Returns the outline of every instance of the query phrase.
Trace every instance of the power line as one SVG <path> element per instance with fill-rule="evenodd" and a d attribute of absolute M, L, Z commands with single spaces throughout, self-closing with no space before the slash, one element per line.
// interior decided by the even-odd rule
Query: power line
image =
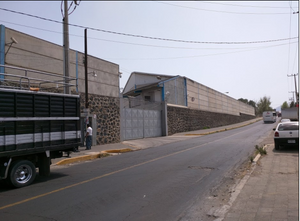
<path fill-rule="evenodd" d="M 234 48 L 206 48 L 184 47 L 180 47 L 161 45 L 153 45 L 136 43 L 120 41 L 111 40 L 99 38 L 92 37 L 88 37 L 88 39 L 110 42 L 124 44 L 133 45 L 149 47 L 160 48 L 178 49 L 197 50 L 236 50 L 245 49 L 240 47 Z M 10 24 L 17 25 L 23 27 L 31 28 L 33 29 L 45 31 L 54 33 L 58 34 L 62 34 L 62 32 L 49 30 L 47 29 L 39 28 L 26 25 L 19 24 L 0 20 L 0 22 L 4 22 Z M 84 36 L 81 35 L 69 34 L 71 36 L 83 38 Z M 252 48 L 248 48 L 246 49 L 250 49 Z"/>
<path fill-rule="evenodd" d="M 238 53 L 250 51 L 263 49 L 272 47 L 276 47 L 284 45 L 297 43 L 299 42 L 291 42 L 293 43 L 280 44 L 278 45 L 268 46 L 257 48 L 243 50 L 230 52 L 217 53 L 213 54 L 198 55 L 186 56 L 174 57 L 156 58 L 138 58 L 134 59 L 122 58 L 107 58 L 105 59 L 120 60 L 163 60 L 176 59 L 193 58 L 201 57 L 214 56 L 228 54 Z"/>
<path fill-rule="evenodd" d="M 295 55 L 294 60 L 292 67 L 292 72 L 294 70 L 297 56 L 298 46 L 295 51 Z"/>
<path fill-rule="evenodd" d="M 289 44 L 288 53 L 288 61 L 287 70 L 288 68 L 287 73 L 288 74 L 289 73 L 290 61 L 290 46 Z M 289 30 L 289 38 L 291 35 L 291 19 L 292 21 L 291 17 L 292 19 L 292 14 L 290 14 Z M 292 11 L 292 8 L 291 9 Z M 289 41 L 290 43 L 290 40 Z"/>
<path fill-rule="evenodd" d="M 143 58 L 135 59 L 129 59 L 115 58 L 113 59 L 122 60 L 153 60 L 168 59 L 172 59 L 189 58 L 198 57 L 211 56 L 218 55 L 229 54 L 243 52 L 247 51 L 256 50 L 267 48 L 280 46 L 284 45 L 298 43 L 296 42 L 288 42 L 290 43 L 275 45 L 262 47 L 250 48 L 246 48 L 246 50 L 242 50 L 235 52 L 228 52 L 213 54 L 204 55 L 188 56 L 177 57 L 167 58 L 149 58 L 141 59 Z M 16 53 L 11 53 L 9 54 L 13 54 L 17 55 Z M 234 48 L 237 49 L 244 49 L 242 48 Z M 82 37 L 82 36 L 75 35 L 75 36 Z M 56 32 L 54 33 L 58 33 L 60 32 Z M 230 49 L 225 49 L 228 50 Z M 28 57 L 27 55 L 26 58 Z M 20 53 L 19 55 L 21 55 Z"/>
<path fill-rule="evenodd" d="M 293 15 L 295 13 L 294 9 L 292 7 L 291 1 L 289 1 L 289 3 L 290 9 L 293 11 Z"/>
<path fill-rule="evenodd" d="M 245 48 L 245 50 L 235 51 L 231 52 L 227 52 L 214 54 L 201 55 L 189 56 L 173 57 L 167 58 L 145 58 L 133 59 L 115 58 L 105 58 L 107 59 L 126 60 L 153 60 L 172 59 L 176 59 L 189 58 L 202 57 L 219 55 L 237 53 L 249 51 L 261 49 L 267 48 L 280 46 L 290 44 L 288 45 L 297 43 L 299 42 L 290 42 L 288 43 L 282 44 L 269 46 L 252 48 Z M 52 31 L 50 31 L 45 29 L 35 28 L 37 29 L 52 32 L 60 34 L 60 32 Z M 102 40 L 104 39 L 91 38 L 94 39 L 98 40 Z M 77 37 L 83 37 L 78 35 L 77 35 L 73 35 Z M 244 48 L 232 48 L 234 49 L 242 49 Z M 117 42 L 120 43 L 125 43 L 126 45 L 126 42 Z M 31 27 L 29 26 L 27 26 L 23 25 L 23 26 L 27 27 Z M 195 48 L 198 49 L 202 49 L 200 48 Z M 207 49 L 209 48 L 205 48 L 203 49 Z M 225 49 L 227 50 L 229 50 L 229 49 Z M 16 23 L 11 23 L 14 24 Z M 156 46 L 159 47 L 161 46 Z M 215 49 L 217 48 L 212 48 Z M 109 41 L 108 39 L 107 41 Z M 114 40 L 113 42 L 115 42 Z M 132 44 L 134 44 L 133 42 Z M 143 46 L 145 46 L 144 44 Z M 180 49 L 182 49 L 181 47 Z M 183 49 L 185 49 L 184 47 Z M 224 49 L 226 48 L 222 48 Z"/>
<path fill-rule="evenodd" d="M 164 41 L 177 42 L 183 43 L 202 44 L 252 44 L 265 43 L 281 41 L 289 40 L 294 39 L 299 37 L 297 37 L 280 39 L 266 40 L 257 41 L 245 42 L 215 42 L 199 41 L 183 40 L 164 38 L 147 36 L 132 34 L 118 32 L 105 30 L 96 28 L 89 27 L 78 25 L 73 24 L 69 24 L 70 26 L 87 29 L 97 31 L 113 34 L 126 36 L 130 37 L 134 37 L 147 39 Z M 2 10 L 14 13 L 36 18 L 43 20 L 57 23 L 62 24 L 62 22 L 51 19 L 46 18 L 21 12 L 16 11 L 8 9 L 0 8 L 0 10 Z"/>
<path fill-rule="evenodd" d="M 245 50 L 230 52 L 228 52 L 213 54 L 200 55 L 188 56 L 175 57 L 163 58 L 147 58 L 129 59 L 115 58 L 111 58 L 109 59 L 124 60 L 157 60 L 174 59 L 191 58 L 199 57 L 214 56 L 219 55 L 230 54 L 244 52 L 249 51 L 262 49 L 267 48 L 280 46 L 285 45 L 287 44 L 278 44 L 280 45 L 268 46 L 260 48 L 257 48 Z M 25 58 L 21 58 L 24 60 L 24 59 L 29 60 L 35 60 L 36 58 L 36 56 L 26 55 Z M 13 53 L 13 52 L 9 54 L 12 54 L 17 55 L 24 56 L 23 54 Z M 294 42 L 291 44 L 296 43 L 298 42 Z M 75 61 L 71 61 L 74 63 L 75 63 Z M 32 59 L 29 58 L 32 57 Z M 106 59 L 108 59 L 107 57 Z"/>
<path fill-rule="evenodd" d="M 249 7 L 260 8 L 280 8 L 284 9 L 285 8 L 290 8 L 288 7 L 283 7 L 267 6 L 259 6 L 245 5 L 241 5 L 231 4 L 216 2 L 211 2 L 201 1 L 201 3 L 214 4 L 229 6 L 245 7 Z"/>
<path fill-rule="evenodd" d="M 205 11 L 216 12 L 221 13 L 238 14 L 244 14 L 242 15 L 249 14 L 264 15 L 268 15 L 285 14 L 291 14 L 289 13 L 254 13 L 242 12 L 238 12 L 222 11 L 218 10 L 204 9 L 192 7 L 187 6 L 179 5 L 163 2 L 162 2 L 154 1 L 158 3 L 159 3 L 173 6 L 178 7 L 191 9 Z"/>

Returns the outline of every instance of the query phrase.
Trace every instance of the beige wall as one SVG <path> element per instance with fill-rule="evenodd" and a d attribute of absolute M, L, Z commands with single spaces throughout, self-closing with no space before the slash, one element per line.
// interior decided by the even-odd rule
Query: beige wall
<path fill-rule="evenodd" d="M 186 99 L 185 101 L 186 96 L 184 80 L 184 78 L 180 77 L 176 77 L 171 80 L 164 83 L 165 96 L 165 100 L 166 100 L 168 104 L 180 105 L 185 106 L 186 104 Z M 168 92 L 168 96 L 167 94 Z"/>
<path fill-rule="evenodd" d="M 240 115 L 240 113 L 251 115 L 255 115 L 254 109 L 252 106 L 245 104 L 226 95 L 214 90 L 199 83 L 191 80 L 187 78 L 187 90 L 188 98 L 187 96 L 188 103 L 188 107 L 193 109 L 197 109 L 207 111 L 219 113 L 223 113 L 235 115 Z"/>
<path fill-rule="evenodd" d="M 6 27 L 5 30 L 5 43 L 11 43 L 11 37 L 14 37 L 18 42 L 18 44 L 13 44 L 5 58 L 5 64 L 30 69 L 61 75 L 63 75 L 63 47 L 59 45 L 28 35 Z M 117 97 L 119 96 L 119 65 L 97 58 L 92 56 L 88 56 L 88 72 L 94 72 L 98 75 L 95 77 L 91 74 L 88 75 L 88 82 L 89 86 L 88 91 L 91 94 L 95 94 L 104 96 Z M 84 53 L 77 52 L 77 60 L 76 57 L 76 51 L 72 50 L 69 50 L 69 73 L 70 77 L 76 78 L 76 63 L 78 66 L 78 92 L 85 92 L 85 84 Z M 4 72 L 13 74 L 20 73 L 7 68 Z M 30 73 L 30 77 L 38 77 L 34 74 Z M 45 77 L 45 79 L 54 79 L 54 77 Z M 9 45 L 6 45 L 5 51 L 7 51 Z M 75 86 L 72 90 L 76 90 Z M 76 84 L 75 80 L 73 83 Z"/>

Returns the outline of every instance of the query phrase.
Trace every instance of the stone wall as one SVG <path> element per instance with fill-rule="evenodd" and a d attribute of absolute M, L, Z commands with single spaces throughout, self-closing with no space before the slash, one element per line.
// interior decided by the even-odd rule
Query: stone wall
<path fill-rule="evenodd" d="M 238 116 L 227 114 L 217 113 L 198 110 L 171 106 L 167 106 L 168 136 L 176 133 L 190 131 L 216 127 L 228 125 L 238 123 L 256 118 L 254 116 L 242 114 Z"/>
<path fill-rule="evenodd" d="M 119 98 L 102 96 L 98 95 L 89 94 L 89 106 L 90 114 L 94 115 L 95 114 L 97 118 L 97 135 L 96 142 L 97 140 L 97 145 L 115 143 L 120 143 L 120 102 Z M 83 92 L 80 97 L 80 107 L 82 113 L 85 106 L 85 95 Z"/>

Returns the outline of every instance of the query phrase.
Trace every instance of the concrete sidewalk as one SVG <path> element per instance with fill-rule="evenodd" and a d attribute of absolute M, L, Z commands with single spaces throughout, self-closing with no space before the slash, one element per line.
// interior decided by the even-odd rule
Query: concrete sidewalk
<path fill-rule="evenodd" d="M 273 133 L 270 132 L 269 136 L 262 142 L 266 144 L 264 148 L 267 152 L 267 154 L 262 156 L 259 154 L 255 157 L 254 161 L 245 175 L 235 185 L 230 188 L 230 200 L 218 208 L 213 207 L 208 211 L 207 215 L 215 221 L 299 221 L 299 163 L 299 147 L 286 147 L 280 150 L 275 150 L 274 147 Z"/>
<path fill-rule="evenodd" d="M 238 185 L 232 195 L 233 200 L 229 203 L 227 212 L 225 216 L 221 216 L 215 220 L 234 221 L 299 221 L 299 175 L 299 170 L 299 151 L 298 147 L 287 147 L 279 151 L 275 150 L 272 137 L 270 137 L 268 143 L 272 143 L 266 147 L 267 155 L 262 156 L 256 164 L 252 171 L 249 172 Z"/>
<path fill-rule="evenodd" d="M 170 136 L 160 137 L 146 138 L 135 140 L 124 141 L 120 143 L 101 145 L 92 146 L 92 150 L 85 150 L 85 147 L 79 147 L 79 152 L 72 152 L 69 156 L 65 152 L 65 157 L 61 158 L 52 159 L 52 165 L 63 165 L 90 160 L 91 160 L 105 156 L 108 154 L 112 155 L 124 152 L 134 151 L 147 148 L 159 146 L 170 143 L 184 140 L 189 139 L 193 137 L 207 135 L 213 133 L 220 132 L 241 127 L 251 124 L 258 121 L 262 121 L 262 118 L 257 118 L 255 119 L 236 124 L 213 128 L 194 131 L 184 132 L 175 134 Z"/>

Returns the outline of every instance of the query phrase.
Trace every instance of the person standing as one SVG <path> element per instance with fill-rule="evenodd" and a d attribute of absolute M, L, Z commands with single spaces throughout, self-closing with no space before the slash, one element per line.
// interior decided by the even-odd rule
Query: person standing
<path fill-rule="evenodd" d="M 87 125 L 87 129 L 85 137 L 86 139 L 86 150 L 90 150 L 92 145 L 92 129 L 88 123 Z"/>

